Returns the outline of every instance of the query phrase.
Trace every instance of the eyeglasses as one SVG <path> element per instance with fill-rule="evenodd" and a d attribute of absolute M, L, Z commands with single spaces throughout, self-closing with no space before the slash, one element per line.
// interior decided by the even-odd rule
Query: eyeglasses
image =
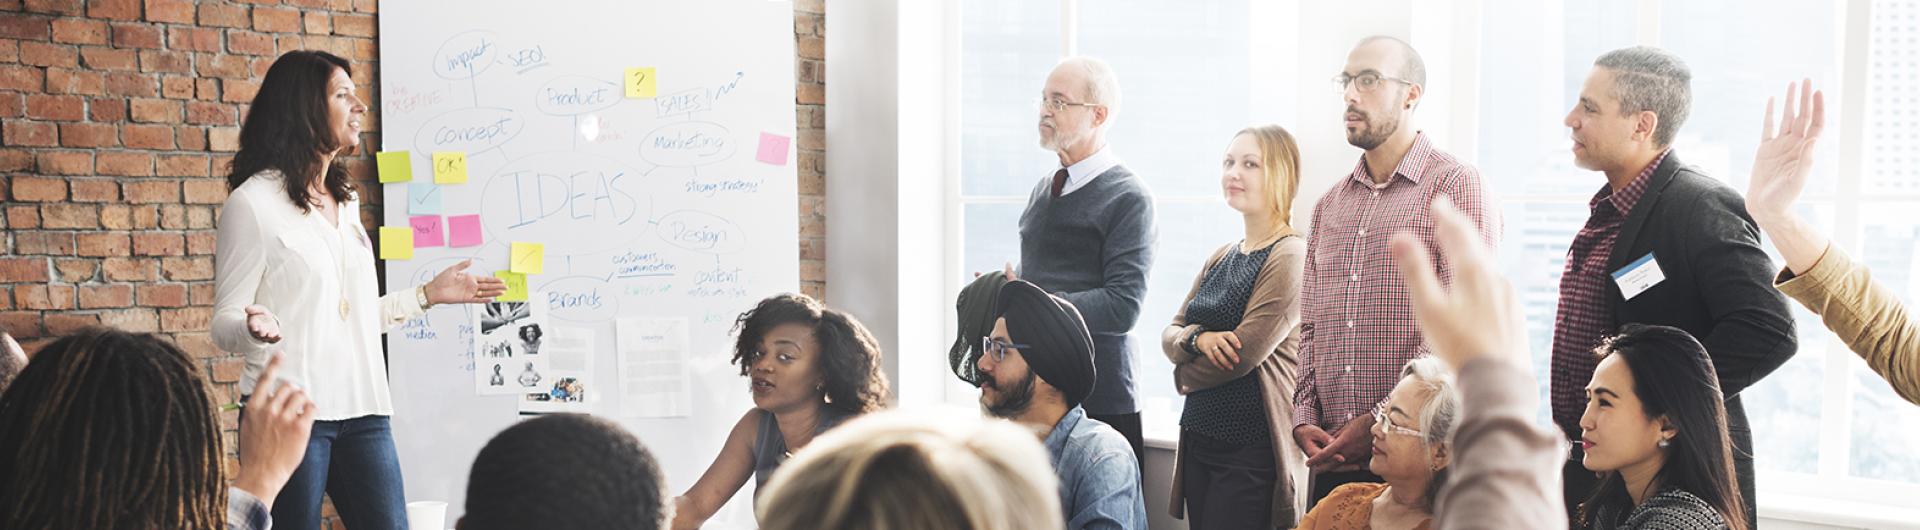
<path fill-rule="evenodd" d="M 1355 86 L 1360 93 L 1371 93 L 1379 89 L 1386 80 L 1411 85 L 1417 84 L 1409 80 L 1369 72 L 1358 75 L 1349 75 L 1344 73 L 1334 76 L 1331 81 L 1336 92 L 1344 94 L 1350 85 Z"/>
<path fill-rule="evenodd" d="M 1381 425 L 1384 432 L 1408 436 L 1423 436 L 1422 431 L 1417 430 L 1393 424 L 1387 414 L 1387 408 L 1385 403 L 1380 403 L 1374 408 L 1372 412 L 1376 424 Z"/>
<path fill-rule="evenodd" d="M 983 337 L 981 345 L 982 352 L 992 357 L 996 363 L 1004 361 L 1007 349 L 1017 349 L 1030 347 L 1029 345 L 1013 343 L 992 337 Z"/>
<path fill-rule="evenodd" d="M 1048 110 L 1052 112 L 1061 112 L 1070 107 L 1097 107 L 1103 105 L 1095 103 L 1088 103 L 1067 101 L 1061 98 L 1049 98 L 1043 97 L 1035 100 L 1034 104 L 1037 109 L 1041 109 Z"/>

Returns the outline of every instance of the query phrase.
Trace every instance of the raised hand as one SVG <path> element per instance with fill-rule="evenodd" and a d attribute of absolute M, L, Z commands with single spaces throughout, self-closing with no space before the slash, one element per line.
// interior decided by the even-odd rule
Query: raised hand
<path fill-rule="evenodd" d="M 1774 120 L 1774 100 L 1770 98 L 1766 107 L 1761 142 L 1756 153 L 1751 181 L 1746 200 L 1748 211 L 1757 219 L 1776 220 L 1788 214 L 1804 188 L 1813 163 L 1813 152 L 1824 125 L 1824 98 L 1822 93 L 1812 89 L 1810 78 L 1799 83 L 1790 83 L 1787 88 L 1784 110 L 1777 131 Z"/>
<path fill-rule="evenodd" d="M 1408 288 L 1416 321 L 1433 353 L 1456 369 L 1475 359 L 1493 357 L 1528 366 L 1524 324 L 1511 284 L 1498 271 L 1489 250 L 1478 235 L 1474 223 L 1442 195 L 1432 206 L 1440 255 L 1453 270 L 1453 281 L 1450 289 L 1442 285 L 1429 258 L 1429 248 L 1418 238 L 1406 233 L 1396 234 L 1391 241 L 1391 251 Z"/>

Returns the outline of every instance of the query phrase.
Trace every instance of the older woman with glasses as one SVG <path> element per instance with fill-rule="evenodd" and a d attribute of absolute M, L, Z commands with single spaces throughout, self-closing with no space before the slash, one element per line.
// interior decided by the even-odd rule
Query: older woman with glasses
<path fill-rule="evenodd" d="M 1405 528 L 1423 530 L 1431 527 L 1435 497 L 1445 484 L 1452 451 L 1450 436 L 1459 408 L 1459 395 L 1451 373 L 1438 358 L 1422 357 L 1407 363 L 1389 397 L 1374 409 L 1373 444 L 1369 470 L 1387 480 L 1383 483 L 1350 483 L 1337 488 L 1310 511 L 1297 527 L 1303 530 L 1337 530 L 1375 528 Z"/>

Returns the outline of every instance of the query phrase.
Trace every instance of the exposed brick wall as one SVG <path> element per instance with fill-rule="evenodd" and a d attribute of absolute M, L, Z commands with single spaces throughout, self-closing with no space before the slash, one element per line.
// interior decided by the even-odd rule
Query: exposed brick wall
<path fill-rule="evenodd" d="M 7 227 L 0 259 L 0 327 L 21 338 L 30 351 L 73 329 L 95 324 L 163 334 L 203 361 L 221 400 L 234 400 L 244 361 L 215 348 L 207 332 L 211 314 L 215 216 L 227 193 L 224 172 L 238 141 L 238 125 L 267 68 L 280 53 L 301 49 L 322 49 L 352 60 L 358 91 L 371 107 L 364 146 L 380 145 L 376 0 L 256 0 L 195 2 L 184 0 L 0 0 L 0 225 Z M 794 14 L 801 281 L 803 293 L 823 297 L 825 276 L 824 0 L 797 0 Z M 365 226 L 380 226 L 382 202 L 368 153 L 339 161 L 361 186 Z M 236 446 L 235 414 L 222 416 L 227 448 Z"/>

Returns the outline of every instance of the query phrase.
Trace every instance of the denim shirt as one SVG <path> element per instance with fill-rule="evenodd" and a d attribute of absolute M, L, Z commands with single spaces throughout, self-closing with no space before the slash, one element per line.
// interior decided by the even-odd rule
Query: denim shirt
<path fill-rule="evenodd" d="M 1044 440 L 1059 477 L 1062 510 L 1067 519 L 1066 528 L 1070 530 L 1089 529 L 1148 529 L 1148 521 L 1141 490 L 1138 463 L 1127 440 L 1115 430 L 1103 423 L 1089 418 L 1081 407 L 1075 406 L 1058 422 Z"/>

